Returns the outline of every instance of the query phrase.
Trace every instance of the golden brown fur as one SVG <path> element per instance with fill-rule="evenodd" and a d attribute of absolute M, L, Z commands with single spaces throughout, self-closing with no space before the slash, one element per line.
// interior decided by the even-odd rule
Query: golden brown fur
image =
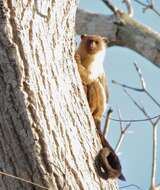
<path fill-rule="evenodd" d="M 79 72 L 81 77 L 88 100 L 91 112 L 94 118 L 97 127 L 100 127 L 101 118 L 105 108 L 106 104 L 107 101 L 108 103 L 108 91 L 105 74 L 103 66 L 103 63 L 104 59 L 107 40 L 108 39 L 97 35 L 82 35 L 81 38 L 81 42 L 78 49 L 75 54 L 75 58 L 77 63 Z"/>

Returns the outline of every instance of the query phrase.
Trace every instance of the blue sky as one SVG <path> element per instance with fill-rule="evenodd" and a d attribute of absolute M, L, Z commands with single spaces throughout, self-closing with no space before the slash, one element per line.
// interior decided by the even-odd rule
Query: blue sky
<path fill-rule="evenodd" d="M 128 49 L 124 48 L 116 47 L 112 47 L 107 50 L 106 57 L 104 65 L 107 76 L 109 82 L 110 98 L 109 105 L 113 108 L 114 112 L 112 116 L 113 117 L 117 118 L 117 105 L 120 109 L 124 119 L 136 119 L 145 118 L 143 114 L 138 110 L 124 93 L 121 88 L 111 83 L 111 80 L 115 80 L 135 87 L 140 87 L 139 79 L 132 63 L 136 61 L 142 72 L 146 82 L 148 88 L 152 95 L 160 102 L 160 98 L 159 94 L 160 90 L 159 86 L 160 80 L 160 69 L 159 69 L 144 58 L 136 53 Z M 120 157 L 122 164 L 124 174 L 127 180 L 126 184 L 120 182 L 120 186 L 131 184 L 135 184 L 140 186 L 143 190 L 149 189 L 150 182 L 151 168 L 152 144 L 152 128 L 148 122 L 144 122 L 140 123 L 133 123 L 130 129 L 134 133 L 127 134 L 125 139 L 120 149 L 121 154 Z M 134 18 L 140 22 L 146 25 L 151 27 L 154 31 L 160 32 L 160 18 L 151 11 L 144 14 L 142 12 L 142 7 L 134 3 Z M 80 7 L 87 10 L 98 13 L 105 14 L 111 14 L 110 10 L 99 0 L 80 0 Z M 156 107 L 144 94 L 137 93 L 130 91 L 133 95 L 146 109 L 151 116 L 158 115 L 160 112 L 160 108 Z M 108 139 L 114 148 L 117 141 L 119 134 L 119 124 L 115 122 L 111 122 L 110 130 L 108 135 Z M 159 151 L 158 154 L 158 166 L 157 183 L 160 183 L 160 146 L 158 146 Z M 122 8 L 121 0 L 112 0 L 116 5 Z M 158 136 L 160 137 L 160 126 L 158 129 Z M 129 190 L 136 189 L 135 187 L 130 187 Z M 160 142 L 160 138 L 158 140 L 158 145 Z M 160 9 L 160 2 L 159 5 Z"/>

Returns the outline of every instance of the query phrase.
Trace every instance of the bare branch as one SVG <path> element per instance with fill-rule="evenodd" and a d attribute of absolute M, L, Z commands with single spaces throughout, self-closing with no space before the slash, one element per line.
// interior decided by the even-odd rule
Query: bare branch
<path fill-rule="evenodd" d="M 110 108 L 107 113 L 105 124 L 105 126 L 103 132 L 104 137 L 106 134 L 108 134 L 109 127 L 110 123 L 110 116 L 113 111 L 111 108 Z"/>
<path fill-rule="evenodd" d="M 49 188 L 42 186 L 38 184 L 25 179 L 18 177 L 8 173 L 1 171 L 0 170 L 0 174 L 3 175 L 10 177 L 23 182 L 27 183 L 40 188 L 43 189 L 49 190 Z"/>
<path fill-rule="evenodd" d="M 154 127 L 153 125 L 153 137 L 152 152 L 152 166 L 151 181 L 151 187 L 155 187 L 156 183 L 156 173 L 157 163 L 156 165 L 157 161 L 157 126 L 159 125 L 155 125 Z"/>
<path fill-rule="evenodd" d="M 126 124 L 126 125 L 123 129 L 123 125 L 121 121 L 122 120 L 120 110 L 118 110 L 118 112 L 120 123 L 120 135 L 115 148 L 115 152 L 119 152 L 118 151 L 124 139 L 126 132 L 129 128 L 131 125 L 131 123 Z"/>
<path fill-rule="evenodd" d="M 103 3 L 115 14 L 117 14 L 117 12 L 119 9 L 109 0 L 102 0 Z"/>
<path fill-rule="evenodd" d="M 143 7 L 143 11 L 144 13 L 149 9 L 153 11 L 153 12 L 159 16 L 160 16 L 160 12 L 156 9 L 154 4 L 153 1 L 149 1 L 151 2 L 147 4 L 142 2 L 143 1 L 138 0 L 134 0 L 135 2 L 139 4 Z"/>
<path fill-rule="evenodd" d="M 132 122 L 130 123 L 135 122 L 143 122 L 155 119 L 157 119 L 155 123 L 154 124 L 158 122 L 160 119 L 160 115 L 158 115 L 145 119 L 131 119 L 123 120 L 125 119 L 121 120 L 114 118 L 111 117 L 110 119 L 113 121 L 120 122 L 124 122 L 122 123 L 128 122 Z"/>
<path fill-rule="evenodd" d="M 147 97 L 150 97 L 153 102 L 160 108 L 160 104 L 150 93 L 147 89 L 145 89 L 145 93 L 149 96 Z"/>
<path fill-rule="evenodd" d="M 145 6 L 147 5 L 139 0 L 133 0 L 142 6 L 146 7 Z"/>
<path fill-rule="evenodd" d="M 134 65 L 139 77 L 141 85 L 141 89 L 139 89 L 125 85 L 115 81 L 113 81 L 113 83 L 118 85 L 122 87 L 124 91 L 131 100 L 135 105 L 146 117 L 149 122 L 150 122 L 153 129 L 152 146 L 152 167 L 151 178 L 151 182 L 150 189 L 156 189 L 156 178 L 157 160 L 157 128 L 159 120 L 160 122 L 160 117 L 159 115 L 154 123 L 153 118 L 150 117 L 146 111 L 143 106 L 142 106 L 130 95 L 126 89 L 127 88 L 131 90 L 142 92 L 144 92 L 160 109 L 160 105 L 159 103 L 148 91 L 146 87 L 145 81 L 143 77 L 142 73 L 140 69 L 135 62 Z M 121 134 L 117 144 L 115 152 L 116 150 L 117 152 L 117 148 L 119 148 L 119 144 L 120 144 L 124 137 L 123 136 L 122 130 L 121 129 Z M 122 123 L 121 117 L 119 117 L 120 119 L 120 123 Z"/>
<path fill-rule="evenodd" d="M 158 117 L 156 121 L 155 120 L 154 125 L 157 125 L 160 120 L 160 117 Z"/>
<path fill-rule="evenodd" d="M 129 184 L 131 185 L 128 185 L 124 186 L 118 188 L 121 189 L 122 189 L 130 187 L 135 187 L 140 190 L 144 190 L 142 188 L 137 185 L 133 184 Z"/>
<path fill-rule="evenodd" d="M 123 124 L 121 120 L 122 120 L 121 112 L 119 108 L 118 109 L 118 115 L 120 124 L 120 128 L 121 132 L 123 128 Z"/>
<path fill-rule="evenodd" d="M 158 120 L 156 122 L 156 126 L 155 124 L 151 119 L 149 115 L 147 113 L 144 108 L 139 105 L 128 92 L 124 89 L 125 93 L 129 96 L 132 101 L 139 109 L 149 120 L 153 128 L 153 136 L 152 140 L 153 138 L 152 157 L 152 166 L 151 181 L 151 190 L 154 186 L 155 188 L 156 182 L 156 172 L 157 164 L 156 166 L 157 158 L 157 124 L 159 120 L 159 117 Z"/>
<path fill-rule="evenodd" d="M 143 92 L 147 94 L 145 95 L 149 95 L 147 96 L 150 97 L 153 102 L 160 108 L 160 104 L 150 93 L 145 87 L 145 89 L 132 87 L 122 83 L 118 82 L 114 80 L 112 80 L 112 83 L 120 86 L 124 88 L 125 88 L 139 92 Z"/>
<path fill-rule="evenodd" d="M 124 84 L 116 81 L 114 80 L 112 80 L 112 83 L 120 86 L 124 88 L 127 88 L 131 90 L 142 92 L 145 91 L 143 89 L 139 88 L 132 87 Z"/>
<path fill-rule="evenodd" d="M 145 81 L 143 77 L 142 73 L 140 69 L 136 63 L 134 63 L 134 65 L 138 74 L 138 75 L 140 79 L 141 84 L 141 88 L 137 88 L 129 86 L 125 84 L 118 82 L 114 80 L 112 80 L 112 83 L 120 86 L 124 88 L 125 88 L 139 92 L 143 92 L 157 105 L 160 109 L 160 104 L 150 93 L 147 89 L 146 86 Z"/>
<path fill-rule="evenodd" d="M 139 76 L 141 84 L 142 90 L 140 90 L 146 93 L 146 96 L 147 94 L 149 98 L 150 97 L 153 102 L 160 108 L 160 104 L 150 93 L 147 89 L 146 86 L 144 78 L 143 79 L 142 73 L 140 69 L 136 63 L 134 63 L 134 65 Z M 133 87 L 132 89 L 134 89 Z"/>
<path fill-rule="evenodd" d="M 144 79 L 142 75 L 142 73 L 139 67 L 138 67 L 136 62 L 134 62 L 134 65 L 140 79 L 142 89 L 145 90 L 146 89 L 146 85 Z"/>
<path fill-rule="evenodd" d="M 124 12 L 117 7 L 109 0 L 102 0 L 103 3 L 116 15 L 123 13 Z M 131 4 L 131 0 L 123 0 L 122 2 L 126 5 L 127 11 L 128 16 L 132 17 L 133 15 L 133 8 Z"/>
<path fill-rule="evenodd" d="M 136 106 L 148 119 L 149 122 L 150 120 L 151 125 L 154 125 L 153 120 L 152 122 L 151 118 L 147 113 L 144 108 L 145 107 L 141 107 L 135 100 L 128 92 L 126 89 L 123 89 L 124 91 L 127 95 L 132 101 Z"/>
<path fill-rule="evenodd" d="M 133 6 L 132 8 L 131 0 L 123 0 L 122 2 L 126 4 L 127 9 L 128 13 L 128 16 L 133 17 L 134 13 Z"/>

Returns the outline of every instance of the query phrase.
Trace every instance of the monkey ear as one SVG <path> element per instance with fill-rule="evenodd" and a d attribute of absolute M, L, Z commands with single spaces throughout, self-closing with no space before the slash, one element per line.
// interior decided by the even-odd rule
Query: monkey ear
<path fill-rule="evenodd" d="M 81 37 L 81 39 L 85 39 L 83 38 L 87 37 L 87 34 L 82 34 Z"/>
<path fill-rule="evenodd" d="M 102 38 L 103 40 L 106 44 L 106 45 L 110 42 L 109 38 L 105 37 Z"/>

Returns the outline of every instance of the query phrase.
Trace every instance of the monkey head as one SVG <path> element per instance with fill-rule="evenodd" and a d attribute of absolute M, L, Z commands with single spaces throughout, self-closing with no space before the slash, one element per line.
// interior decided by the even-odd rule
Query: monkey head
<path fill-rule="evenodd" d="M 84 34 L 82 35 L 81 36 L 81 41 L 80 45 L 81 49 L 85 50 L 88 54 L 95 54 L 101 51 L 104 51 L 106 47 L 106 45 L 108 42 L 108 38 L 99 36 L 100 35 L 88 35 Z"/>

